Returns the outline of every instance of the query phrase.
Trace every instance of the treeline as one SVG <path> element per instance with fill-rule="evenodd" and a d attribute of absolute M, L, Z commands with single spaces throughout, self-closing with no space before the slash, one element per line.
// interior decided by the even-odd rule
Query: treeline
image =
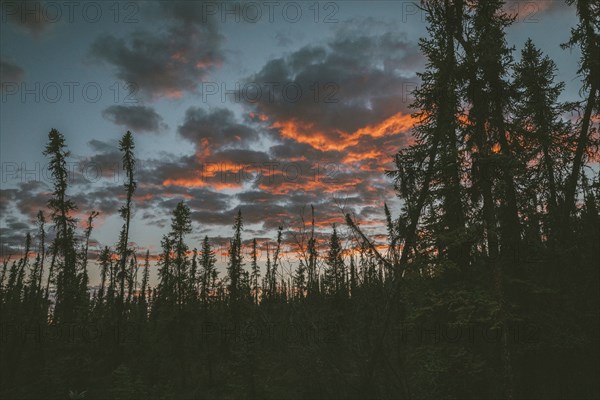
<path fill-rule="evenodd" d="M 429 33 L 419 44 L 428 61 L 414 96 L 414 144 L 394 155 L 395 169 L 389 172 L 403 206 L 397 219 L 385 205 L 388 238 L 387 251 L 382 251 L 364 234 L 354 216 L 345 215 L 356 251 L 345 255 L 338 229 L 333 225 L 326 252 L 319 252 L 314 209 L 309 224 L 292 237 L 298 258 L 294 271 L 284 271 L 282 260 L 283 229 L 279 228 L 272 247 L 266 249 L 266 269 L 259 268 L 256 238 L 249 257 L 242 256 L 244 224 L 241 210 L 234 216 L 226 271 L 220 277 L 210 239 L 205 236 L 199 250 L 190 248 L 186 237 L 192 230 L 190 209 L 183 201 L 172 211 L 170 232 L 162 237 L 156 288 L 149 284 L 150 253 L 141 263 L 128 241 L 136 186 L 133 135 L 128 131 L 119 142 L 126 174 L 125 201 L 119 213 L 124 223 L 115 246 L 103 248 L 98 259 L 101 275 L 100 289 L 91 296 L 88 292 L 88 249 L 96 211 L 90 214 L 83 234 L 76 234 L 75 206 L 67 194 L 66 143 L 62 134 L 52 129 L 44 154 L 49 157 L 54 186 L 48 205 L 54 238 L 47 244 L 47 217 L 39 211 L 35 238 L 27 234 L 23 258 L 3 263 L 0 279 L 0 308 L 3 332 L 0 395 L 7 398 L 232 398 L 598 398 L 599 347 L 600 181 L 598 170 L 598 116 L 600 112 L 600 4 L 573 0 L 579 20 L 565 46 L 580 48 L 581 102 L 559 102 L 564 85 L 556 81 L 557 65 L 528 39 L 516 60 L 504 36 L 513 19 L 502 11 L 502 1 L 424 1 Z M 50 287 L 57 288 L 51 303 Z"/>

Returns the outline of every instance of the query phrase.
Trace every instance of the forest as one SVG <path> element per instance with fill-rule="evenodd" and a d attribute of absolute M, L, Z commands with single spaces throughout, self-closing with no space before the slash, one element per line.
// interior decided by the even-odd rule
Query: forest
<path fill-rule="evenodd" d="M 402 207 L 396 211 L 380 204 L 387 218 L 385 247 L 379 246 L 360 226 L 366 222 L 346 213 L 344 226 L 331 226 L 326 237 L 318 234 L 319 208 L 308 205 L 300 226 L 292 232 L 280 228 L 266 245 L 244 233 L 244 209 L 230 216 L 232 225 L 225 270 L 219 270 L 213 241 L 207 235 L 201 243 L 190 243 L 192 209 L 183 200 L 172 210 L 170 229 L 163 235 L 159 252 L 138 254 L 129 243 L 137 187 L 135 135 L 128 130 L 119 142 L 125 176 L 120 235 L 93 258 L 89 246 L 98 211 L 80 210 L 70 197 L 67 165 L 70 155 L 64 134 L 50 129 L 45 150 L 53 185 L 46 212 L 40 209 L 35 225 L 23 240 L 23 255 L 3 257 L 0 273 L 0 399 L 90 399 L 305 399 L 328 398 L 361 399 L 599 398 L 600 210 L 600 3 L 584 0 L 568 0 L 579 18 L 563 48 L 579 49 L 580 102 L 560 102 L 564 84 L 556 80 L 557 65 L 530 40 L 515 49 L 506 41 L 506 31 L 515 18 L 502 10 L 502 1 L 442 0 L 422 2 L 429 34 L 418 43 L 427 60 L 412 106 L 415 124 L 410 145 L 391 155 L 394 168 L 386 172 Z M 295 269 L 284 269 L 282 251 L 286 241 L 294 249 Z M 97 291 L 89 291 L 89 268 L 100 268 L 101 283 Z M 154 287 L 149 280 L 150 268 L 158 268 L 158 283 Z M 74 217 L 76 211 L 89 213 L 83 224 Z M 259 262 L 258 253 L 266 254 L 266 263 Z M 341 228 L 351 233 L 342 239 Z M 344 249 L 343 239 L 353 243 Z"/>

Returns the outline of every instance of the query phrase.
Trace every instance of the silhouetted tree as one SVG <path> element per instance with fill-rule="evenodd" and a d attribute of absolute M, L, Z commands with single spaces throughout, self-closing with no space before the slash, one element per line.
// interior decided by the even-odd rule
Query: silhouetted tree
<path fill-rule="evenodd" d="M 302 259 L 301 261 L 300 259 L 298 267 L 295 272 L 293 282 L 293 289 L 296 293 L 296 297 L 301 298 L 305 297 L 306 287 L 306 268 Z"/>
<path fill-rule="evenodd" d="M 125 170 L 127 180 L 124 185 L 126 192 L 126 202 L 119 210 L 121 217 L 125 221 L 120 233 L 119 242 L 117 248 L 119 255 L 119 277 L 120 283 L 119 306 L 119 312 L 124 313 L 125 291 L 125 285 L 127 273 L 126 268 L 129 251 L 128 247 L 130 224 L 132 209 L 132 200 L 137 184 L 134 179 L 135 157 L 133 153 L 135 146 L 132 133 L 128 130 L 123 136 L 119 142 L 119 149 L 122 153 L 123 170 Z"/>
<path fill-rule="evenodd" d="M 565 111 L 565 107 L 557 101 L 564 87 L 563 83 L 554 83 L 557 69 L 555 63 L 536 48 L 530 38 L 522 49 L 520 62 L 514 66 L 514 83 L 516 94 L 516 100 L 514 104 L 514 121 L 516 133 L 520 133 L 520 138 L 518 152 L 524 163 L 539 160 L 536 164 L 536 168 L 530 168 L 531 172 L 522 174 L 522 185 L 528 188 L 527 195 L 537 196 L 531 207 L 537 207 L 537 203 L 547 204 L 548 214 L 547 233 L 556 240 L 560 221 L 561 187 L 563 172 L 566 166 L 563 160 L 567 158 L 563 153 L 565 148 L 569 147 L 565 136 L 569 127 L 561 118 L 561 114 Z M 537 211 L 531 210 L 530 215 Z"/>
<path fill-rule="evenodd" d="M 569 41 L 561 46 L 565 48 L 579 46 L 581 54 L 578 73 L 582 76 L 583 84 L 583 90 L 588 92 L 586 100 L 575 152 L 572 163 L 571 171 L 566 183 L 565 196 L 565 212 L 567 219 L 565 227 L 568 231 L 568 217 L 575 209 L 577 186 L 586 151 L 590 144 L 590 128 L 592 115 L 599 115 L 600 109 L 600 7 L 596 2 L 584 0 L 566 0 L 569 5 L 575 4 L 579 22 L 577 26 L 571 30 L 571 36 Z"/>
<path fill-rule="evenodd" d="M 232 303 L 237 303 L 242 299 L 243 295 L 242 283 L 243 267 L 243 263 L 241 249 L 242 244 L 241 237 L 241 233 L 243 229 L 243 223 L 241 211 L 239 209 L 233 225 L 234 235 L 230 242 L 228 268 L 227 266 L 228 290 L 229 298 Z"/>
<path fill-rule="evenodd" d="M 76 221 L 70 214 L 77 208 L 67 196 L 68 180 L 68 172 L 65 159 L 71 154 L 66 150 L 65 137 L 56 129 L 52 129 L 48 136 L 49 141 L 43 154 L 50 157 L 48 169 L 51 173 L 53 181 L 53 187 L 52 198 L 47 202 L 50 209 L 56 235 L 53 245 L 53 260 L 51 267 L 57 262 L 57 278 L 56 301 L 54 313 L 55 319 L 69 321 L 75 317 L 74 312 L 78 292 L 76 263 L 75 240 L 73 236 Z M 57 255 L 61 255 L 61 260 L 56 259 Z"/>
<path fill-rule="evenodd" d="M 112 270 L 111 261 L 111 252 L 108 246 L 105 246 L 100 253 L 98 260 L 101 268 L 100 276 L 101 282 L 100 287 L 98 291 L 96 296 L 98 305 L 102 306 L 105 296 L 107 276 L 110 280 L 111 268 Z"/>
<path fill-rule="evenodd" d="M 189 249 L 184 240 L 185 235 L 190 233 L 192 230 L 189 207 L 180 201 L 173 212 L 170 237 L 172 241 L 174 257 L 173 262 L 173 269 L 175 274 L 174 279 L 174 287 L 176 298 L 176 303 L 181 307 L 185 303 L 188 284 L 188 280 L 193 278 L 189 276 L 189 258 L 187 254 Z"/>
<path fill-rule="evenodd" d="M 257 262 L 257 242 L 255 237 L 252 242 L 252 248 L 250 256 L 251 258 L 251 274 L 250 278 L 251 284 L 251 291 L 253 298 L 255 304 L 258 304 L 258 296 L 260 289 L 259 283 L 260 277 L 260 269 Z"/>
<path fill-rule="evenodd" d="M 212 250 L 208 236 L 205 236 L 202 243 L 201 256 L 201 293 L 202 303 L 206 306 L 208 303 L 210 297 L 215 295 L 216 287 L 215 282 L 216 284 L 217 273 L 215 265 L 216 263 L 216 257 L 214 251 Z"/>
<path fill-rule="evenodd" d="M 144 265 L 144 269 L 142 279 L 140 295 L 140 305 L 141 313 L 144 319 L 147 317 L 148 305 L 148 299 L 149 279 L 150 257 L 150 253 L 148 249 L 145 254 Z"/>
<path fill-rule="evenodd" d="M 326 292 L 331 295 L 342 296 L 346 293 L 345 284 L 345 266 L 342 255 L 342 249 L 335 224 L 334 223 L 332 234 L 330 238 L 328 254 L 325 263 L 327 267 L 325 270 L 323 279 Z"/>

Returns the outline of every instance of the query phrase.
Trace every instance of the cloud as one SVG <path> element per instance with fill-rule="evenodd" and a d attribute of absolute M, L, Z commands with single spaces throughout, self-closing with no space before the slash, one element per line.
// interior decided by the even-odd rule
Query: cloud
<path fill-rule="evenodd" d="M 285 31 L 281 30 L 276 32 L 274 36 L 277 46 L 288 48 L 295 42 L 295 38 L 300 40 L 304 38 L 304 34 L 294 34 L 289 30 Z"/>
<path fill-rule="evenodd" d="M 116 151 L 117 149 L 116 147 L 110 144 L 96 139 L 91 139 L 88 143 L 94 152 L 100 152 L 102 153 Z"/>
<path fill-rule="evenodd" d="M 247 112 L 240 121 L 231 110 L 190 107 L 177 133 L 195 145 L 195 154 L 163 165 L 153 175 L 170 189 L 207 190 L 231 189 L 227 207 L 217 212 L 208 210 L 193 210 L 193 220 L 212 225 L 229 225 L 235 207 L 242 207 L 247 224 L 260 224 L 264 229 L 274 229 L 311 204 L 317 206 L 324 217 L 317 223 L 324 227 L 336 222 L 343 223 L 343 210 L 358 212 L 368 206 L 380 210 L 379 217 L 366 213 L 370 220 L 366 225 L 384 220 L 381 208 L 386 196 L 393 196 L 392 186 L 384 176 L 385 163 L 397 149 L 408 142 L 408 132 L 413 125 L 407 92 L 415 87 L 418 80 L 413 72 L 423 60 L 417 47 L 399 33 L 372 31 L 377 21 L 363 21 L 355 31 L 340 31 L 324 44 L 306 46 L 283 57 L 270 60 L 256 73 L 247 78 L 248 83 L 277 82 L 280 88 L 289 82 L 302 88 L 306 94 L 296 102 L 288 101 L 280 91 L 245 104 Z M 327 92 L 328 88 L 323 86 L 321 95 L 335 95 L 336 102 L 315 101 L 310 90 L 316 82 L 335 84 L 335 93 Z"/>
<path fill-rule="evenodd" d="M 312 204 L 316 207 L 318 229 L 330 229 L 331 223 L 343 223 L 343 211 L 348 211 L 368 220 L 361 222 L 367 227 L 384 219 L 380 208 L 393 187 L 383 177 L 384 164 L 398 148 L 406 144 L 406 133 L 412 125 L 406 92 L 418 82 L 413 72 L 422 61 L 418 49 L 399 33 L 375 31 L 376 22 L 368 21 L 355 26 L 356 30 L 341 29 L 326 41 L 310 45 L 269 61 L 246 81 L 292 84 L 302 87 L 304 96 L 294 103 L 278 90 L 272 99 L 265 95 L 256 102 L 243 104 L 243 115 L 238 115 L 228 108 L 189 107 L 177 128 L 177 136 L 193 145 L 190 154 L 178 155 L 162 153 L 154 159 L 140 160 L 136 174 L 138 185 L 134 198 L 135 216 L 147 224 L 168 226 L 171 211 L 181 199 L 190 205 L 194 221 L 211 230 L 231 226 L 235 209 L 241 208 L 246 222 L 254 232 L 266 234 L 281 225 L 296 226 L 302 213 Z M 93 53 L 113 66 L 121 79 L 131 78 L 152 97 L 165 96 L 191 91 L 215 65 L 188 68 L 196 57 L 202 57 L 206 48 L 196 52 L 201 45 L 187 37 L 183 39 L 183 31 L 219 34 L 210 21 L 203 21 L 192 4 L 177 3 L 173 6 L 159 5 L 166 13 L 166 28 L 151 33 L 139 31 L 124 39 L 106 36 L 93 44 Z M 81 218 L 93 208 L 107 215 L 115 215 L 125 199 L 122 180 L 114 178 L 115 171 L 119 170 L 121 157 L 115 143 L 92 139 L 88 144 L 96 154 L 83 160 L 87 164 L 94 163 L 107 171 L 99 182 L 79 181 L 70 188 L 69 194 L 81 211 Z M 159 132 L 165 124 L 153 107 L 115 105 L 103 110 L 103 116 L 114 123 L 136 132 Z M 8 203 L 2 199 L 0 208 L 14 202 L 24 214 L 33 215 L 48 197 L 48 189 L 38 188 L 25 196 L 7 193 Z M 219 44 L 212 60 L 222 59 Z M 315 82 L 319 85 L 317 94 L 313 89 Z M 28 199 L 17 204 L 21 196 Z"/>
<path fill-rule="evenodd" d="M 259 133 L 251 127 L 237 122 L 235 116 L 231 110 L 222 108 L 216 109 L 209 112 L 199 107 L 191 107 L 186 112 L 183 124 L 178 127 L 178 134 L 196 145 L 197 154 L 202 156 L 207 157 L 215 151 L 226 147 L 231 148 L 238 148 L 246 145 L 259 139 Z"/>
<path fill-rule="evenodd" d="M 17 82 L 21 81 L 24 75 L 24 70 L 19 66 L 15 64 L 5 60 L 0 60 L 0 83 L 13 82 Z"/>
<path fill-rule="evenodd" d="M 17 190 L 15 189 L 0 189 L 0 213 L 4 215 L 7 210 L 8 212 L 8 208 L 11 201 L 14 200 Z"/>
<path fill-rule="evenodd" d="M 173 2 L 160 4 L 164 13 L 162 21 L 167 20 L 166 28 L 154 31 L 138 30 L 130 34 L 128 40 L 107 34 L 96 39 L 91 47 L 91 55 L 97 59 L 113 66 L 117 77 L 124 81 L 133 83 L 139 87 L 141 92 L 151 98 L 161 97 L 180 98 L 186 92 L 195 92 L 198 85 L 210 72 L 224 61 L 222 46 L 223 38 L 212 18 L 208 18 L 201 12 L 202 2 Z"/>
<path fill-rule="evenodd" d="M 274 81 L 280 86 L 267 95 L 245 104 L 248 112 L 243 122 L 260 136 L 267 136 L 269 145 L 267 153 L 275 166 L 245 189 L 235 195 L 249 223 L 262 223 L 263 229 L 273 229 L 312 203 L 323 216 L 317 225 L 324 227 L 343 222 L 343 211 L 352 211 L 370 219 L 363 224 L 368 225 L 383 221 L 382 205 L 388 195 L 393 197 L 392 186 L 384 176 L 386 163 L 397 150 L 409 142 L 409 133 L 414 123 L 411 114 L 409 92 L 416 87 L 419 81 L 415 73 L 425 62 L 417 46 L 385 24 L 382 32 L 381 22 L 369 19 L 357 21 L 348 28 L 341 28 L 326 42 L 303 47 L 285 56 L 271 59 L 257 72 L 246 79 L 258 85 Z M 292 101 L 282 88 L 291 85 L 301 88 L 303 95 Z M 210 216 L 214 223 L 224 220 L 229 211 L 222 216 Z M 360 211 L 369 207 L 379 211 L 378 215 Z M 206 118 L 200 118 L 201 125 L 205 126 Z M 240 154 L 231 158 L 244 159 Z M 197 218 L 209 216 L 198 213 Z M 218 156 L 218 150 L 209 153 Z"/>
<path fill-rule="evenodd" d="M 44 2 L 35 0 L 19 0 L 15 1 L 7 1 L 2 3 L 3 21 L 6 19 L 15 25 L 19 29 L 29 33 L 37 38 L 51 27 L 51 20 L 46 17 L 44 10 L 45 5 Z"/>
<path fill-rule="evenodd" d="M 11 202 L 13 202 L 19 212 L 27 217 L 31 220 L 34 219 L 39 210 L 47 211 L 47 203 L 50 197 L 50 188 L 47 183 L 40 181 L 33 181 L 23 182 L 19 183 L 16 188 L 3 190 L 0 196 L 5 207 Z"/>
<path fill-rule="evenodd" d="M 367 28 L 359 30 L 340 29 L 326 44 L 306 46 L 286 56 L 268 61 L 259 72 L 249 77 L 246 81 L 261 84 L 277 81 L 279 88 L 253 102 L 247 103 L 256 115 L 265 115 L 282 138 L 307 144 L 320 151 L 340 151 L 372 138 L 395 135 L 410 129 L 413 122 L 410 116 L 408 92 L 416 87 L 418 80 L 414 72 L 424 61 L 417 46 L 398 32 L 371 33 Z M 291 89 L 286 93 L 285 86 L 297 88 L 295 92 L 302 92 L 302 96 L 296 96 Z M 374 23 L 368 22 L 367 27 Z"/>
<path fill-rule="evenodd" d="M 114 105 L 105 109 L 102 113 L 103 117 L 120 126 L 123 126 L 135 133 L 152 132 L 158 133 L 168 127 L 163 121 L 161 116 L 151 107 L 143 106 L 130 106 Z"/>

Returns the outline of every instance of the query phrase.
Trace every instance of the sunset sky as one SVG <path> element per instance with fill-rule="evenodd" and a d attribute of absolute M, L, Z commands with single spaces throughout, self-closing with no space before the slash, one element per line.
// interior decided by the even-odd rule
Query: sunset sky
<path fill-rule="evenodd" d="M 311 203 L 315 206 L 317 224 L 328 233 L 333 222 L 342 222 L 342 211 L 354 212 L 368 234 L 383 234 L 383 202 L 389 203 L 395 216 L 399 213 L 390 181 L 383 176 L 393 154 L 410 141 L 410 91 L 420 84 L 416 73 L 426 65 L 417 41 L 426 34 L 424 16 L 411 2 L 391 1 L 283 2 L 98 2 L 1 2 L 1 74 L 0 151 L 2 170 L 0 205 L 3 255 L 18 251 L 37 211 L 45 207 L 51 187 L 42 153 L 51 127 L 63 132 L 72 155 L 72 186 L 68 189 L 82 222 L 93 208 L 101 212 L 93 236 L 93 248 L 115 245 L 122 222 L 117 211 L 124 201 L 123 176 L 117 142 L 126 130 L 134 132 L 139 165 L 131 241 L 140 249 L 157 253 L 161 236 L 169 230 L 170 212 L 181 199 L 191 207 L 194 229 L 187 242 L 197 248 L 204 234 L 215 239 L 215 244 L 226 244 L 236 210 L 241 208 L 246 226 L 243 238 L 275 238 L 278 225 L 291 230 L 299 225 L 303 208 L 308 221 Z M 559 79 L 567 84 L 562 100 L 577 100 L 580 82 L 576 75 L 578 52 L 559 49 L 577 20 L 573 8 L 567 8 L 562 1 L 525 1 L 506 4 L 509 10 L 520 12 L 507 37 L 517 56 L 528 36 L 559 65 Z"/>

